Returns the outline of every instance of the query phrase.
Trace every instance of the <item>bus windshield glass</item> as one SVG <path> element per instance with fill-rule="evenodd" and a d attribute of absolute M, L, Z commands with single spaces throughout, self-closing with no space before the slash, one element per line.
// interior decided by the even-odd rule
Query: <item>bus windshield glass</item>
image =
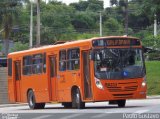
<path fill-rule="evenodd" d="M 143 77 L 145 74 L 145 69 L 143 60 L 142 49 L 135 49 L 131 48 L 127 49 L 110 48 L 106 48 L 104 49 L 95 49 L 94 52 L 94 65 L 95 77 L 99 79 L 121 79 L 138 78 Z"/>

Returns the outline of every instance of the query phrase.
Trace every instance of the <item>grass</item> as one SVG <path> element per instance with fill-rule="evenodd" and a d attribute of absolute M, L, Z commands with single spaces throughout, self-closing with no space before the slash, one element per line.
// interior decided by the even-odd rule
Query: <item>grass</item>
<path fill-rule="evenodd" d="M 148 61 L 144 64 L 146 64 L 147 76 L 147 85 L 148 89 L 147 87 L 148 95 L 160 95 L 160 61 Z"/>

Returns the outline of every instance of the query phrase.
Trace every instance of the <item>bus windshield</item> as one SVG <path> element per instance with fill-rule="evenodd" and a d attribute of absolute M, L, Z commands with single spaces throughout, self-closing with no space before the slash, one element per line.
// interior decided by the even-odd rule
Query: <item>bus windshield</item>
<path fill-rule="evenodd" d="M 145 69 L 143 60 L 142 49 L 135 49 L 131 48 L 127 49 L 110 48 L 106 48 L 104 49 L 98 49 L 94 50 L 94 65 L 95 77 L 99 79 L 121 79 L 138 78 L 143 77 L 145 74 Z"/>

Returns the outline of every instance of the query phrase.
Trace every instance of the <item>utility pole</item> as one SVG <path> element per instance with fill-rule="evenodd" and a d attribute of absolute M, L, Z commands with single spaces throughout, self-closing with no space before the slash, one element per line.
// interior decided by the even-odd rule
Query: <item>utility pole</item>
<path fill-rule="evenodd" d="M 128 0 L 126 0 L 125 11 L 125 32 L 127 36 L 128 34 Z"/>
<path fill-rule="evenodd" d="M 158 36 L 157 35 L 157 15 L 155 13 L 154 18 L 154 37 Z"/>
<path fill-rule="evenodd" d="M 37 0 L 37 35 L 36 46 L 40 46 L 40 0 Z"/>
<path fill-rule="evenodd" d="M 32 48 L 33 46 L 32 41 L 33 43 L 33 5 L 32 1 L 30 1 L 31 5 L 31 9 L 30 13 L 31 11 L 30 16 L 30 36 L 29 47 Z"/>
<path fill-rule="evenodd" d="M 102 12 L 100 10 L 100 23 L 99 21 L 100 29 L 100 37 L 102 37 Z"/>

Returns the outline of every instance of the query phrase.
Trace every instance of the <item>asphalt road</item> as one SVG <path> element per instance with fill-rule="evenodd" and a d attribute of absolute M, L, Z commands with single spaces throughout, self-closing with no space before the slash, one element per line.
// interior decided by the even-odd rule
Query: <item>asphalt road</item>
<path fill-rule="evenodd" d="M 27 105 L 15 106 L 16 105 L 7 106 L 3 105 L 2 107 L 0 104 L 0 119 L 138 119 L 136 118 L 145 119 L 160 119 L 160 99 L 148 99 L 144 100 L 128 100 L 126 104 L 126 107 L 122 108 L 119 108 L 115 105 L 108 105 L 108 102 L 88 103 L 86 104 L 86 108 L 84 109 L 79 110 L 77 109 L 67 109 L 60 105 L 62 104 L 47 104 L 45 108 L 46 109 L 34 110 L 30 110 L 28 106 Z"/>

